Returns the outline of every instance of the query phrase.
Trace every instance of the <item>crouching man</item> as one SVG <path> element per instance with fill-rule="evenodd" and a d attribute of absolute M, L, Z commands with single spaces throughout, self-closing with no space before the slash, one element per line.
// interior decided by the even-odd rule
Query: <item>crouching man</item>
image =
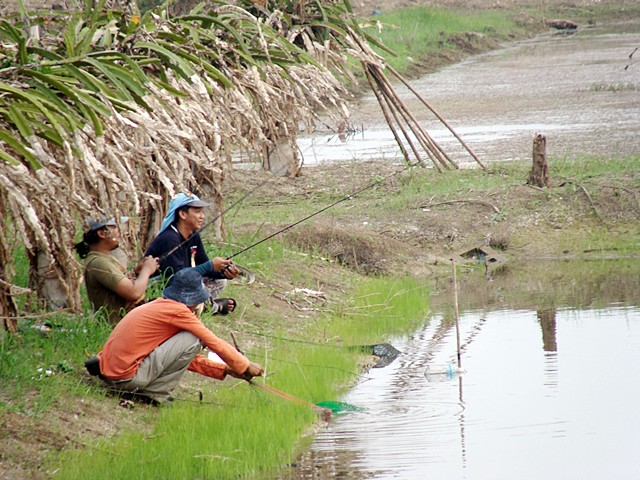
<path fill-rule="evenodd" d="M 115 327 L 100 353 L 84 364 L 92 375 L 98 375 L 113 389 L 124 392 L 130 392 L 160 404 L 172 401 L 171 394 L 187 369 L 221 381 L 228 375 L 238 378 L 250 379 L 263 374 L 262 366 L 250 361 L 229 344 L 212 333 L 193 312 L 196 306 L 208 299 L 210 295 L 204 287 L 201 274 L 194 268 L 185 268 L 175 274 L 171 285 L 164 289 L 162 297 L 136 308 L 126 315 Z M 204 346 L 215 353 L 226 363 L 215 362 L 200 353 Z"/>

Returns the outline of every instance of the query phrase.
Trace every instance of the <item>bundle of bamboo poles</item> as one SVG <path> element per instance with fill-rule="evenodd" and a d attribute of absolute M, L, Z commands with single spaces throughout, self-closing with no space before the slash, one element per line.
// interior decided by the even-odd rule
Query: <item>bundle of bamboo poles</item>
<path fill-rule="evenodd" d="M 386 120 L 405 159 L 408 164 L 417 163 L 428 166 L 417 145 L 422 148 L 435 168 L 442 173 L 444 169 L 460 168 L 419 123 L 415 116 L 397 94 L 389 80 L 380 66 L 375 64 L 369 64 L 364 66 L 368 81 L 381 107 Z M 396 71 L 391 66 L 386 68 L 399 80 L 440 120 L 482 168 L 486 168 L 484 164 L 444 118 Z M 407 145 L 415 157 L 416 163 L 411 160 Z"/>
<path fill-rule="evenodd" d="M 384 73 L 386 69 L 412 92 L 424 106 L 428 108 L 436 117 L 454 136 L 464 148 L 483 169 L 487 168 L 472 150 L 454 130 L 450 124 L 438 113 L 430 103 L 411 86 L 407 80 L 394 69 L 381 57 L 375 53 L 369 44 L 362 40 L 368 37 L 354 24 L 354 30 L 349 29 L 349 34 L 346 39 L 351 48 L 351 52 L 359 59 L 371 88 L 379 103 L 386 121 L 390 128 L 407 164 L 417 164 L 423 166 L 428 166 L 419 147 L 420 146 L 438 172 L 459 167 L 442 148 L 419 123 L 415 116 L 397 94 L 391 82 Z M 410 155 L 410 151 L 415 156 L 414 162 Z"/>

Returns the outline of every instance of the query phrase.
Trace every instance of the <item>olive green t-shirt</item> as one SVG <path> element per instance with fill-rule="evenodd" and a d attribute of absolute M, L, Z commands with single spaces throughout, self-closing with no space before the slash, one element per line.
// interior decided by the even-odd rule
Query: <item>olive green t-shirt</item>
<path fill-rule="evenodd" d="M 96 252 L 91 252 L 86 256 L 85 269 L 85 282 L 88 298 L 96 312 L 101 308 L 105 308 L 109 316 L 109 323 L 116 324 L 133 304 L 121 297 L 114 291 L 117 285 L 126 275 L 126 270 L 113 255 Z"/>

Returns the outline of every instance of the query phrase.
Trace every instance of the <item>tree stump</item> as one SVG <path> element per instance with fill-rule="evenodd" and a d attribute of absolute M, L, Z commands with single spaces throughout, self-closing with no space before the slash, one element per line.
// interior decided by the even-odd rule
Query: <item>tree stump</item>
<path fill-rule="evenodd" d="M 538 133 L 534 138 L 533 143 L 533 150 L 532 167 L 527 184 L 539 187 L 550 187 L 550 181 L 548 175 L 548 169 L 546 151 L 546 137 L 543 135 Z"/>

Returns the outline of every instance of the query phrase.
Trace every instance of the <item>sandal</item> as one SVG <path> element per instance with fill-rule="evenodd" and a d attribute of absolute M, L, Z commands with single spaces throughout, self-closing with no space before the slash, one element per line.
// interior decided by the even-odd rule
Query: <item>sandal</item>
<path fill-rule="evenodd" d="M 235 310 L 237 303 L 234 298 L 219 298 L 212 301 L 217 305 L 218 309 L 215 313 L 226 315 L 231 312 Z"/>

